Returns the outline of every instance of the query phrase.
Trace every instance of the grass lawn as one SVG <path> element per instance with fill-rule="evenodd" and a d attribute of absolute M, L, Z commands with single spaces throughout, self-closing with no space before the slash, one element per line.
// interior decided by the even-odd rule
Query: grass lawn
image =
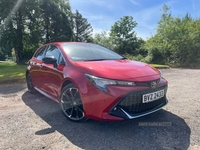
<path fill-rule="evenodd" d="M 152 66 L 158 69 L 168 69 L 171 68 L 167 65 L 154 64 L 149 64 Z"/>
<path fill-rule="evenodd" d="M 28 65 L 17 65 L 16 63 L 10 62 L 0 62 L 0 83 L 8 83 L 17 82 L 25 80 L 25 74 L 27 66 Z"/>

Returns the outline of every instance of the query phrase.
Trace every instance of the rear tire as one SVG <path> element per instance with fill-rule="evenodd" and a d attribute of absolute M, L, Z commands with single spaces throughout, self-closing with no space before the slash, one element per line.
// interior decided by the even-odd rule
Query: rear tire
<path fill-rule="evenodd" d="M 67 85 L 62 89 L 62 91 L 60 97 L 60 105 L 63 112 L 66 117 L 71 121 L 78 122 L 82 122 L 87 120 L 87 118 L 85 118 L 85 115 L 83 106 L 81 98 L 77 87 L 72 83 Z"/>
<path fill-rule="evenodd" d="M 32 80 L 29 72 L 26 77 L 27 85 L 27 86 L 29 93 L 34 94 L 37 92 L 34 87 L 32 83 Z"/>

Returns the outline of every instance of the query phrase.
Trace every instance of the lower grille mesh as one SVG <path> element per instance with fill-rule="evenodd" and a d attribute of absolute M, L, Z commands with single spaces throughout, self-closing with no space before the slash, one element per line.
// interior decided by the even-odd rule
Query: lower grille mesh
<path fill-rule="evenodd" d="M 155 89 L 152 89 L 144 91 L 139 91 L 131 93 L 130 93 L 124 97 L 118 105 L 120 107 L 126 111 L 127 112 L 131 114 L 135 114 L 144 112 L 150 110 L 154 109 L 155 108 L 161 104 L 166 101 L 166 97 L 164 97 L 160 99 L 147 103 L 142 103 L 142 96 L 145 94 L 150 93 L 164 89 L 165 91 L 165 95 L 166 93 L 167 86 L 163 86 Z"/>

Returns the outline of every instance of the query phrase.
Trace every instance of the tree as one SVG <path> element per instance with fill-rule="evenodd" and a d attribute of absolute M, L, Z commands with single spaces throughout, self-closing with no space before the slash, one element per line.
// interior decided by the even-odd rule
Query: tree
<path fill-rule="evenodd" d="M 15 47 L 15 52 L 17 56 L 17 61 L 20 61 L 22 58 L 22 54 L 20 50 L 21 49 L 23 49 L 22 36 L 23 38 L 23 31 L 24 29 L 22 25 L 23 24 L 22 9 L 20 9 L 23 4 L 22 1 L 18 2 L 20 1 L 13 0 L 9 1 L 9 4 L 7 0 L 3 0 L 0 2 L 1 22 L 0 21 L 2 30 L 3 28 L 3 33 L 1 33 L 1 44 L 5 45 L 4 48 L 7 49 L 7 43 L 4 39 L 8 36 L 10 35 L 11 39 L 10 37 L 11 42 L 8 44 L 12 44 L 13 47 Z M 3 9 L 6 8 L 5 10 Z M 12 10 L 11 12 L 9 11 Z M 7 9 L 6 7 L 7 5 Z M 8 14 L 10 15 L 7 15 Z"/>
<path fill-rule="evenodd" d="M 99 33 L 96 33 L 94 36 L 93 42 L 100 45 L 108 48 L 112 50 L 114 49 L 114 44 L 113 46 L 112 41 L 109 35 L 106 31 L 103 31 Z"/>
<path fill-rule="evenodd" d="M 43 2 L 41 5 L 42 12 L 43 26 L 44 26 L 43 30 L 45 38 L 46 43 L 54 41 L 71 41 L 72 39 L 73 32 L 72 29 L 70 22 L 71 12 L 71 8 L 68 2 L 63 0 L 58 0 L 60 1 L 54 0 L 43 0 Z"/>
<path fill-rule="evenodd" d="M 134 53 L 134 50 L 136 50 L 136 46 L 135 44 L 137 39 L 135 31 L 133 30 L 137 25 L 136 21 L 134 21 L 132 16 L 124 16 L 124 17 L 120 19 L 120 21 L 115 22 L 111 29 L 110 35 L 112 39 L 112 43 L 113 43 L 115 47 L 115 51 L 119 52 L 121 54 L 130 53 Z"/>
<path fill-rule="evenodd" d="M 62 0 L 34 0 L 36 1 L 28 0 L 11 0 L 9 1 L 5 0 L 1 0 L 0 3 L 0 37 L 1 51 L 3 51 L 3 55 L 7 54 L 11 56 L 11 49 L 14 48 L 17 63 L 24 61 L 24 59 L 32 57 L 31 56 L 38 46 L 46 42 L 57 41 L 71 41 L 73 33 L 71 26 L 70 18 L 72 14 L 70 6 L 68 1 Z"/>
<path fill-rule="evenodd" d="M 74 36 L 74 40 L 77 42 L 87 42 L 90 38 L 91 35 L 93 31 L 92 27 L 90 23 L 88 23 L 87 19 L 82 17 L 82 16 L 76 9 L 76 14 L 75 12 L 73 16 L 73 20 Z"/>
<path fill-rule="evenodd" d="M 146 42 L 145 46 L 148 51 L 148 57 L 150 57 L 152 62 L 157 63 L 163 62 L 164 63 L 173 64 L 185 67 L 192 66 L 198 66 L 200 62 L 200 44 L 199 40 L 200 36 L 200 21 L 199 19 L 195 20 L 191 18 L 190 14 L 186 14 L 183 18 L 177 17 L 173 17 L 169 11 L 170 9 L 167 5 L 163 5 L 163 13 L 161 19 L 158 23 L 157 33 Z"/>
<path fill-rule="evenodd" d="M 30 33 L 29 26 L 30 23 L 37 13 L 36 9 L 38 6 L 39 1 L 38 0 L 34 1 L 26 0 L 11 0 L 9 1 L 5 0 L 1 0 L 0 3 L 0 22 L 2 31 L 1 34 L 1 45 L 5 50 L 9 52 L 9 54 L 10 54 L 13 47 L 16 55 L 16 59 L 17 63 L 20 63 L 23 59 L 24 47 L 24 43 L 23 41 L 26 34 Z"/>

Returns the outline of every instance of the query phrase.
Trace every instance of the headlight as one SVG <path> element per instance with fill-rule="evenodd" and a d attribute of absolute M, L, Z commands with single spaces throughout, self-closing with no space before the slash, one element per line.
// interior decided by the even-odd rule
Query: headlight
<path fill-rule="evenodd" d="M 109 79 L 101 78 L 87 74 L 85 74 L 87 78 L 93 85 L 99 89 L 107 92 L 107 86 L 110 85 L 114 85 L 129 86 L 135 86 L 135 83 L 134 82 L 124 81 L 113 80 Z"/>

